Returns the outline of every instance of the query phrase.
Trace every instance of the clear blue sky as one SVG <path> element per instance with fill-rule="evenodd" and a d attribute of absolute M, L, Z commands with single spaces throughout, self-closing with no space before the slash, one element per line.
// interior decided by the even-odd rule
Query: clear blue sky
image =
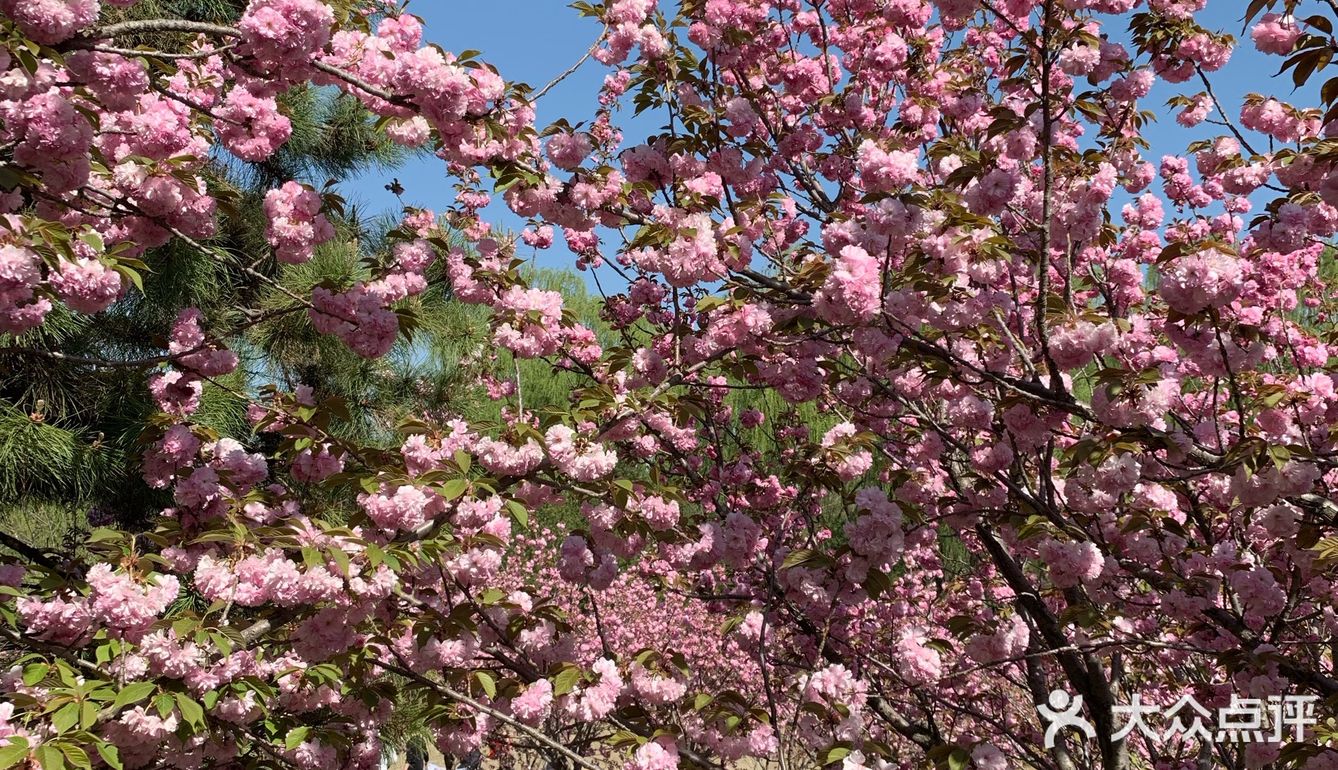
<path fill-rule="evenodd" d="M 596 20 L 582 17 L 562 0 L 412 0 L 408 9 L 425 20 L 425 38 L 449 51 L 475 49 L 509 81 L 527 83 L 537 89 L 584 56 L 602 28 Z M 1203 26 L 1235 35 L 1239 42 L 1227 67 L 1212 76 L 1214 87 L 1236 121 L 1242 97 L 1249 92 L 1271 92 L 1285 99 L 1292 97 L 1290 77 L 1273 78 L 1283 59 L 1258 54 L 1242 28 L 1243 0 L 1210 0 L 1208 8 L 1196 17 Z M 541 127 L 563 116 L 574 122 L 588 119 L 596 107 L 595 96 L 608 69 L 592 59 L 543 98 L 537 108 L 537 122 Z M 1181 154 L 1188 140 L 1226 132 L 1207 124 L 1189 133 L 1174 123 L 1174 111 L 1165 107 L 1168 97 L 1199 92 L 1198 79 L 1182 84 L 1159 84 L 1143 106 L 1160 114 L 1145 136 L 1153 146 L 1147 157 L 1155 163 L 1164 154 Z M 428 155 L 395 172 L 406 190 L 403 199 L 410 204 L 441 211 L 449 205 L 452 191 L 441 161 Z M 344 185 L 349 198 L 377 209 L 398 211 L 399 202 L 381 187 L 390 179 L 378 174 Z M 540 264 L 557 267 L 571 265 L 571 257 L 560 242 L 540 257 Z M 496 225 L 518 230 L 522 223 L 497 202 L 488 211 Z M 655 121 L 642 119 L 628 135 L 629 140 L 654 129 Z M 1315 91 L 1324 78 L 1316 76 L 1308 91 Z M 1298 102 L 1316 103 L 1313 97 Z M 1114 39 L 1123 37 L 1111 29 Z"/>

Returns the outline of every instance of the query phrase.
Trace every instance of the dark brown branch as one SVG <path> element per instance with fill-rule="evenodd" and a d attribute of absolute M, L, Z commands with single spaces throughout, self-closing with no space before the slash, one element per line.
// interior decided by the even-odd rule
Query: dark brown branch
<path fill-rule="evenodd" d="M 64 570 L 58 563 L 42 550 L 30 545 L 16 537 L 0 530 L 0 544 L 14 551 L 31 562 L 59 574 L 64 574 Z"/>

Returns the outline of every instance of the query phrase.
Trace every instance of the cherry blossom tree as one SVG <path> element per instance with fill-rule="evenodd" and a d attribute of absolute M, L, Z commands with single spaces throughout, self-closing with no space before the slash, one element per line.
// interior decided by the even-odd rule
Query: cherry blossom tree
<path fill-rule="evenodd" d="M 233 371 L 238 357 L 189 309 L 181 313 L 148 387 L 161 412 L 146 426 L 142 474 L 174 497 L 152 533 L 99 530 L 77 554 L 52 554 L 5 537 L 21 561 L 4 566 L 0 629 L 14 660 L 0 682 L 0 767 L 373 767 L 387 726 L 410 701 L 441 751 L 581 767 L 1055 768 L 1338 767 L 1335 734 L 1338 554 L 1329 246 L 1338 224 L 1337 87 L 1305 88 L 1336 50 L 1332 4 L 1256 0 L 1243 8 L 1251 44 L 1289 74 L 1238 105 L 1221 102 L 1212 84 L 1237 41 L 1196 21 L 1207 0 L 617 0 L 573 5 L 599 36 L 589 55 L 609 71 L 587 114 L 539 127 L 533 106 L 548 92 L 513 84 L 471 52 L 448 53 L 423 41 L 421 23 L 398 6 L 363 15 L 313 0 L 253 0 L 236 26 L 177 19 L 111 21 L 97 0 L 0 0 L 5 28 L 0 326 L 16 350 L 57 305 L 94 315 L 154 278 L 144 250 L 171 242 L 233 260 L 209 244 L 221 200 L 200 173 L 212 154 L 263 163 L 290 138 L 277 96 L 298 85 L 336 89 L 363 102 L 394 141 L 433 149 L 456 188 L 447 212 L 406 211 L 368 279 L 286 297 L 318 329 L 368 359 L 384 355 L 411 324 L 403 306 L 441 277 L 457 300 L 486 310 L 494 347 L 581 383 L 562 408 L 534 410 L 511 388 L 501 422 L 446 414 L 405 422 L 398 453 L 330 432 L 335 403 L 257 381 L 244 389 L 256 435 L 218 435 L 193 421 L 203 391 Z M 1217 709 L 1297 695 L 1318 700 L 1311 730 L 1234 743 L 1194 730 L 1130 731 L 1123 703 L 1169 708 L 1186 696 Z M 265 197 L 273 257 L 297 270 L 332 233 L 328 199 L 288 181 Z M 579 322 L 559 292 L 528 285 L 523 253 L 557 246 L 559 230 L 576 266 L 619 281 L 603 305 L 605 333 Z M 1186 155 L 1150 156 L 1146 100 L 1156 85 L 1172 84 Z M 1046 739 L 1053 690 L 1071 694 L 1093 731 Z M 355 492 L 360 510 L 347 519 L 321 507 L 313 486 Z M 513 237 L 482 214 L 494 197 L 525 223 Z M 663 116 L 664 127 L 640 141 L 623 134 L 633 114 Z M 550 527 L 540 516 L 559 500 L 581 511 L 576 527 Z M 135 48 L 135 34 L 179 37 L 171 50 Z"/>

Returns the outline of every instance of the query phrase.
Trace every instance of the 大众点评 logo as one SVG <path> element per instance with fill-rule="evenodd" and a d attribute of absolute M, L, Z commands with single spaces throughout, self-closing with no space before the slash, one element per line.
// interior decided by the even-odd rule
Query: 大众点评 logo
<path fill-rule="evenodd" d="M 1194 740 L 1211 743 L 1279 743 L 1285 740 L 1303 741 L 1306 727 L 1317 724 L 1314 707 L 1319 697 L 1311 695 L 1272 696 L 1266 699 L 1232 696 L 1229 705 L 1213 711 L 1199 704 L 1192 696 L 1185 695 L 1167 707 L 1142 702 L 1140 695 L 1134 694 L 1129 704 L 1117 704 L 1111 708 L 1119 726 L 1111 738 L 1119 741 L 1136 732 L 1152 741 Z M 1047 724 L 1044 740 L 1046 748 L 1053 748 L 1059 734 L 1065 730 L 1075 730 L 1088 740 L 1096 738 L 1096 729 L 1083 714 L 1083 698 L 1055 689 L 1049 695 L 1047 703 L 1037 704 L 1038 713 Z M 1163 727 L 1159 729 L 1153 724 L 1158 716 Z"/>

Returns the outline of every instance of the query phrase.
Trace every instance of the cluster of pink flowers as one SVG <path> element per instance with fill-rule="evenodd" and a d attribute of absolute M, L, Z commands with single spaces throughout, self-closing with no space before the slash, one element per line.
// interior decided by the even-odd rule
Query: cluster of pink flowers
<path fill-rule="evenodd" d="M 324 565 L 309 566 L 304 569 L 278 549 L 270 549 L 265 552 L 232 562 L 206 554 L 200 558 L 193 573 L 193 580 L 200 593 L 211 601 L 224 601 L 247 607 L 254 607 L 272 603 L 287 607 L 312 604 L 337 598 L 346 591 L 344 579 Z"/>
<path fill-rule="evenodd" d="M 550 139 L 547 148 L 548 156 L 556 166 L 563 169 L 570 170 L 577 168 L 591 154 L 592 146 L 588 134 L 577 132 L 557 134 Z"/>
<path fill-rule="evenodd" d="M 6 244 L 0 246 L 0 331 L 12 334 L 19 334 L 41 324 L 45 316 L 52 308 L 50 301 L 36 296 L 34 290 L 41 279 L 40 259 L 36 253 L 24 247 Z"/>
<path fill-rule="evenodd" d="M 896 191 L 919 179 L 919 164 L 915 153 L 902 150 L 887 151 L 874 142 L 865 140 L 858 149 L 856 159 L 860 178 L 866 190 L 873 192 L 889 192 Z"/>
<path fill-rule="evenodd" d="M 237 355 L 208 341 L 200 325 L 201 315 L 196 308 L 186 308 L 181 311 L 174 323 L 169 340 L 169 351 L 175 368 L 154 375 L 149 382 L 150 391 L 159 409 L 178 418 L 184 418 L 195 412 L 199 407 L 203 393 L 203 378 L 220 376 L 232 372 L 238 364 Z"/>
<path fill-rule="evenodd" d="M 832 465 L 837 474 L 842 480 L 849 481 L 858 478 L 870 469 L 873 463 L 873 455 L 869 449 L 847 447 L 849 441 L 856 436 L 858 429 L 853 423 L 842 421 L 825 432 L 820 442 L 822 448 L 832 450 Z"/>
<path fill-rule="evenodd" d="M 1276 578 L 1267 567 L 1256 566 L 1252 568 L 1235 570 L 1229 573 L 1228 581 L 1243 607 L 1245 622 L 1255 629 L 1261 628 L 1285 609 L 1287 604 L 1287 597 L 1285 591 L 1278 583 Z"/>
<path fill-rule="evenodd" d="M 643 58 L 658 58 L 667 51 L 667 43 L 658 27 L 652 24 L 646 23 L 656 4 L 654 0 L 619 0 L 610 5 L 605 22 L 611 27 L 605 45 L 595 51 L 595 58 L 605 65 L 614 66 L 625 61 L 633 47 L 641 46 Z"/>
<path fill-rule="evenodd" d="M 643 520 L 653 529 L 659 531 L 669 530 L 678 524 L 680 517 L 680 508 L 677 501 L 666 499 L 658 495 L 636 495 L 629 501 L 628 506 L 629 511 Z"/>
<path fill-rule="evenodd" d="M 830 664 L 804 677 L 802 684 L 802 696 L 804 701 L 823 705 L 834 709 L 839 707 L 844 717 L 837 729 L 839 735 L 854 736 L 868 696 L 867 685 L 842 664 Z M 805 721 L 811 722 L 812 715 L 804 714 Z M 816 726 L 807 726 L 811 731 Z"/>
<path fill-rule="evenodd" d="M 557 425 L 550 428 L 544 435 L 549 456 L 560 471 L 579 482 L 590 482 L 607 476 L 612 472 L 617 462 L 617 454 L 611 448 L 593 441 L 579 435 L 569 427 Z"/>
<path fill-rule="evenodd" d="M 101 5 L 99 0 L 3 0 L 0 4 L 0 9 L 19 26 L 23 33 L 37 42 L 47 45 L 52 45 L 66 40 L 91 25 L 97 20 Z M 123 1 L 116 4 L 127 5 Z"/>
<path fill-rule="evenodd" d="M 940 653 L 932 647 L 923 629 L 915 628 L 904 631 L 896 645 L 899 669 L 903 677 L 912 685 L 929 685 L 938 681 L 942 674 L 943 663 Z"/>
<path fill-rule="evenodd" d="M 215 125 L 221 140 L 227 149 L 241 159 L 254 162 L 266 160 L 288 141 L 292 131 L 291 121 L 279 111 L 277 103 L 273 97 L 256 94 L 246 86 L 238 85 L 229 90 L 217 112 L 218 121 Z"/>
<path fill-rule="evenodd" d="M 159 410 L 178 417 L 185 417 L 198 410 L 203 392 L 203 382 L 197 377 L 178 370 L 172 370 L 152 376 L 149 382 L 150 391 Z"/>
<path fill-rule="evenodd" d="M 133 639 L 142 634 L 179 595 L 181 586 L 174 575 L 157 575 L 142 583 L 126 573 L 114 572 L 109 564 L 97 564 L 89 570 L 86 579 L 91 590 L 88 600 L 90 614 L 95 621 L 108 629 Z"/>
<path fill-rule="evenodd" d="M 842 248 L 834 263 L 832 272 L 816 299 L 818 312 L 825 318 L 835 323 L 857 323 L 870 321 L 882 307 L 881 267 L 876 259 L 859 246 L 850 245 Z"/>
<path fill-rule="evenodd" d="M 612 711 L 624 688 L 624 683 L 616 663 L 608 658 L 601 658 L 592 665 L 592 672 L 596 679 L 595 683 L 574 688 L 572 692 L 559 700 L 559 705 L 563 713 L 581 722 L 591 722 L 601 719 Z"/>
<path fill-rule="evenodd" d="M 186 424 L 178 423 L 169 427 L 161 438 L 150 447 L 143 459 L 143 476 L 150 485 L 159 488 L 167 486 L 177 472 L 189 467 L 195 459 L 202 444 Z"/>
<path fill-rule="evenodd" d="M 718 763 L 843 749 L 845 770 L 885 769 L 945 755 L 950 764 L 1000 770 L 1033 746 L 1036 674 L 1061 686 L 1111 683 L 1103 665 L 1077 667 L 1086 643 L 1149 641 L 1120 655 L 1129 676 L 1169 703 L 1173 683 L 1228 682 L 1262 698 L 1296 688 L 1332 694 L 1322 667 L 1338 618 L 1330 611 L 1336 576 L 1310 549 L 1336 483 L 1334 346 L 1323 330 L 1334 310 L 1321 267 L 1338 227 L 1338 179 L 1323 110 L 1258 94 L 1220 105 L 1204 80 L 1229 65 L 1231 40 L 1202 25 L 1204 0 L 711 0 L 661 9 L 655 0 L 611 0 L 596 11 L 606 31 L 593 57 L 611 67 L 585 120 L 535 125 L 535 105 L 474 57 L 424 44 L 421 22 L 387 4 L 349 18 L 317 0 L 252 0 L 234 30 L 183 41 L 169 75 L 154 57 L 110 52 L 134 42 L 85 34 L 98 22 L 96 0 L 0 0 L 15 39 L 0 53 L 0 142 L 10 148 L 13 192 L 1 193 L 0 331 L 23 332 L 63 301 L 72 311 L 99 313 L 123 296 L 134 256 L 170 241 L 213 235 L 216 204 L 205 171 L 220 150 L 260 163 L 281 149 L 292 130 L 279 96 L 292 86 L 337 89 L 376 115 L 387 136 L 407 146 L 427 145 L 459 184 L 441 226 L 433 212 L 411 211 L 389 234 L 382 264 L 355 283 L 312 290 L 311 325 L 368 358 L 388 354 L 423 294 L 447 224 L 460 248 L 442 249 L 451 295 L 485 313 L 494 348 L 468 354 L 502 424 L 417 414 L 398 453 L 332 434 L 310 388 L 274 393 L 248 410 L 272 455 L 191 422 L 208 381 L 236 368 L 238 359 L 186 308 L 148 387 L 159 407 L 142 464 L 146 482 L 172 496 L 150 553 L 131 550 L 59 585 L 38 572 L 0 569 L 16 596 L 13 633 L 63 646 L 118 683 L 166 681 L 172 699 L 131 704 L 96 726 L 128 765 L 229 766 L 246 744 L 228 740 L 233 724 L 299 767 L 372 767 L 396 705 L 381 697 L 387 665 L 467 688 L 488 710 L 459 709 L 433 720 L 432 739 L 451 755 L 506 749 L 501 715 L 560 730 L 647 713 L 675 726 L 675 734 L 639 735 L 624 759 L 633 770 L 671 770 L 692 751 Z M 559 232 L 579 269 L 618 274 L 601 314 L 608 336 L 576 322 L 561 293 L 529 284 L 520 250 L 551 248 Z M 335 233 L 319 195 L 296 181 L 265 196 L 266 237 L 281 264 L 306 262 Z M 52 734 L 47 703 L 64 685 L 25 669 L 1 676 L 0 736 Z M 1178 123 L 1201 141 L 1158 160 L 1137 141 L 1146 98 L 1173 83 Z M 569 409 L 542 408 L 512 379 L 512 358 L 544 359 L 582 384 Z M 1255 48 L 1289 56 L 1323 20 L 1263 14 L 1251 31 Z M 363 482 L 358 511 L 342 527 L 309 502 L 316 484 Z M 630 147 L 617 119 L 668 102 L 667 132 Z M 185 631 L 195 613 L 165 616 L 188 581 L 225 634 Z M 496 236 L 483 211 L 503 204 L 526 223 L 515 242 Z M 1138 11 L 1158 34 L 1125 33 L 1104 16 Z M 1247 764 L 1272 762 L 1282 747 L 1251 746 Z M 571 525 L 544 530 L 541 519 L 563 505 Z M 320 724 L 285 741 L 269 725 Z M 211 698 L 203 728 L 186 697 Z M 1075 741 L 1074 765 L 1102 760 Z M 1162 765 L 1194 764 L 1171 746 Z M 1190 685 L 1220 701 L 1225 684 Z M 710 78 L 681 76 L 696 58 Z"/>
<path fill-rule="evenodd" d="M 69 646 L 75 646 L 85 643 L 91 636 L 93 618 L 87 603 L 81 600 L 69 600 L 53 596 L 44 600 L 32 597 L 23 597 L 17 603 L 18 616 L 23 623 L 27 632 L 35 638 Z"/>
<path fill-rule="evenodd" d="M 367 83 L 400 94 L 415 107 L 412 113 L 379 99 L 365 97 L 374 110 L 396 117 L 421 118 L 441 136 L 455 139 L 441 144 L 441 153 L 447 161 L 472 165 L 503 156 L 514 157 L 527 147 L 518 139 L 510 136 L 490 141 L 474 133 L 468 119 L 489 113 L 505 92 L 505 83 L 493 69 L 466 67 L 453 56 L 430 46 L 421 46 L 421 25 L 408 15 L 387 15 L 374 35 L 348 28 L 332 34 L 323 63 L 341 68 Z M 513 132 L 529 121 L 531 113 L 517 105 L 517 113 L 505 115 L 502 127 Z M 331 83 L 351 92 L 361 94 L 357 87 L 345 81 L 331 78 Z"/>
<path fill-rule="evenodd" d="M 402 485 L 392 491 L 386 489 L 374 494 L 363 494 L 359 496 L 359 503 L 372 521 L 389 532 L 414 530 L 445 511 L 445 501 L 433 492 L 410 485 Z"/>
<path fill-rule="evenodd" d="M 238 357 L 230 350 L 219 348 L 209 343 L 200 325 L 202 315 L 197 308 L 186 308 L 179 313 L 171 332 L 169 342 L 169 352 L 178 366 L 185 370 L 209 377 L 219 376 L 232 372 L 238 364 Z"/>
<path fill-rule="evenodd" d="M 101 312 L 122 296 L 124 287 L 119 273 L 96 257 L 83 257 L 75 260 L 62 262 L 60 266 L 49 278 L 50 284 L 67 306 L 79 312 L 92 314 Z"/>
<path fill-rule="evenodd" d="M 175 711 L 170 711 L 165 715 L 158 713 L 156 709 L 152 711 L 141 705 L 137 705 L 121 714 L 117 720 L 108 728 L 107 733 L 115 745 L 122 749 L 122 760 L 133 765 L 146 764 L 152 759 L 157 746 L 174 734 L 180 723 L 180 719 Z"/>
<path fill-rule="evenodd" d="M 725 276 L 728 268 L 721 254 L 722 246 L 717 236 L 717 225 L 705 214 L 684 212 L 657 207 L 657 217 L 675 230 L 675 237 L 666 248 L 643 248 L 626 254 L 624 259 L 642 269 L 663 274 L 666 282 L 675 287 L 685 287 L 704 281 L 719 280 Z"/>
<path fill-rule="evenodd" d="M 320 333 L 336 335 L 353 351 L 367 358 L 376 358 L 386 354 L 394 345 L 399 329 L 399 317 L 388 306 L 385 296 L 368 284 L 359 283 L 346 291 L 337 293 L 323 287 L 315 287 L 312 296 L 312 306 L 309 312 L 313 325 Z"/>
<path fill-rule="evenodd" d="M 981 663 L 1005 660 L 1024 653 L 1030 637 L 1030 630 L 1022 616 L 1015 613 L 1008 619 L 999 623 L 998 628 L 992 633 L 975 635 L 969 640 L 965 648 L 967 655 Z"/>
<path fill-rule="evenodd" d="M 511 712 L 519 719 L 528 724 L 537 724 L 548 714 L 553 702 L 553 690 L 551 682 L 546 679 L 541 679 L 526 687 L 522 693 L 511 700 L 510 704 Z"/>
<path fill-rule="evenodd" d="M 1079 320 L 1071 325 L 1056 329 L 1050 333 L 1050 352 L 1056 364 L 1063 369 L 1075 369 L 1085 366 L 1098 356 L 1106 352 L 1116 343 L 1117 335 L 1114 325 L 1108 322 L 1099 323 L 1083 320 Z"/>
<path fill-rule="evenodd" d="M 533 439 L 527 439 L 518 447 L 507 442 L 484 437 L 475 441 L 474 450 L 479 461 L 489 472 L 500 475 L 515 476 L 524 476 L 537 467 L 544 459 L 542 446 Z"/>
<path fill-rule="evenodd" d="M 561 344 L 561 320 L 563 300 L 559 293 L 537 289 L 523 289 L 518 286 L 513 286 L 499 298 L 496 307 L 504 319 L 493 333 L 494 342 L 523 358 L 531 358 L 554 354 Z"/>
<path fill-rule="evenodd" d="M 317 0 L 251 0 L 237 26 L 243 37 L 245 54 L 266 64 L 267 73 L 289 81 L 308 76 L 307 64 L 329 41 L 334 12 L 329 6 Z"/>
<path fill-rule="evenodd" d="M 306 262 L 313 256 L 315 247 L 332 239 L 335 234 L 333 226 L 321 212 L 323 201 L 316 191 L 294 181 L 290 181 L 266 194 L 264 207 L 268 222 L 266 234 L 268 243 L 273 247 L 279 261 L 294 264 Z"/>
<path fill-rule="evenodd" d="M 1099 578 L 1105 566 L 1105 560 L 1099 548 L 1093 542 L 1079 542 L 1048 539 L 1038 548 L 1038 555 L 1047 565 L 1051 582 L 1058 588 L 1071 588 Z"/>
<path fill-rule="evenodd" d="M 0 112 L 5 118 L 5 134 L 7 139 L 17 142 L 12 155 L 17 162 L 42 172 L 44 180 L 53 191 L 64 192 L 75 189 L 87 182 L 92 171 L 88 155 L 95 134 L 87 120 L 67 96 L 53 89 L 44 91 L 34 88 L 35 93 L 25 99 L 16 99 L 0 102 Z"/>
<path fill-rule="evenodd" d="M 1211 112 L 1213 108 L 1212 98 L 1204 92 L 1194 96 L 1184 108 L 1176 117 L 1176 122 L 1187 128 L 1191 128 L 1203 122 Z"/>
<path fill-rule="evenodd" d="M 137 98 L 146 91 L 149 85 L 148 75 L 142 63 L 118 55 L 95 51 L 77 51 L 66 57 L 66 65 L 72 74 L 94 93 L 101 103 L 110 108 L 122 110 L 133 108 Z"/>
<path fill-rule="evenodd" d="M 294 478 L 302 482 L 313 483 L 319 482 L 341 472 L 344 468 L 345 452 L 327 443 L 319 446 L 303 449 L 292 462 L 290 470 Z"/>
<path fill-rule="evenodd" d="M 1250 35 L 1257 49 L 1265 54 L 1284 55 L 1291 53 L 1297 41 L 1303 33 L 1294 17 L 1269 12 L 1263 15 L 1251 30 Z"/>
<path fill-rule="evenodd" d="M 604 590 L 611 585 L 618 572 L 618 567 L 615 555 L 608 551 L 598 554 L 593 550 L 585 537 L 578 535 L 570 535 L 562 541 L 559 551 L 558 572 L 563 579 L 569 582 L 589 586 L 596 590 Z"/>
<path fill-rule="evenodd" d="M 1191 315 L 1210 308 L 1220 307 L 1235 298 L 1240 291 L 1244 274 L 1243 267 L 1239 259 L 1218 249 L 1208 249 L 1176 259 L 1161 272 L 1158 292 L 1172 309 L 1183 314 Z"/>
<path fill-rule="evenodd" d="M 645 703 L 656 705 L 670 704 L 682 698 L 686 692 L 688 686 L 679 677 L 659 675 L 639 663 L 634 662 L 629 669 L 630 688 Z"/>
<path fill-rule="evenodd" d="M 904 544 L 901 508 L 895 503 L 890 501 L 882 490 L 870 487 L 862 489 L 856 494 L 856 501 L 860 508 L 867 511 L 845 525 L 845 534 L 853 551 L 859 558 L 850 570 L 852 578 L 858 582 L 862 581 L 869 567 L 888 571 L 901 556 Z"/>
<path fill-rule="evenodd" d="M 1318 116 L 1304 114 L 1276 99 L 1268 98 L 1245 102 L 1240 113 L 1240 121 L 1246 128 L 1263 133 L 1281 142 L 1288 143 L 1295 142 L 1304 136 L 1314 136 L 1319 133 L 1320 126 Z"/>
<path fill-rule="evenodd" d="M 666 736 L 646 743 L 636 749 L 632 758 L 624 765 L 624 770 L 677 770 L 679 763 L 679 753 L 676 743 L 670 738 Z"/>

